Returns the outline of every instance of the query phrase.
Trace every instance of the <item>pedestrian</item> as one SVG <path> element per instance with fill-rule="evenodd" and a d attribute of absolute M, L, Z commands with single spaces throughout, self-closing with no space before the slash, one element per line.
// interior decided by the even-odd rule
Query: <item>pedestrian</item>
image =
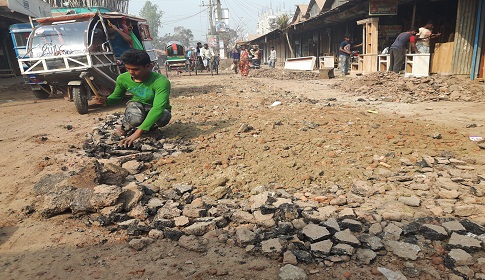
<path fill-rule="evenodd" d="M 403 67 L 408 43 L 410 43 L 412 48 L 415 53 L 419 53 L 416 47 L 416 37 L 415 39 L 416 32 L 416 28 L 413 27 L 408 31 L 400 33 L 397 37 L 392 45 L 391 45 L 389 53 L 390 53 L 389 71 L 392 71 L 396 73 L 399 73 Z"/>
<path fill-rule="evenodd" d="M 171 85 L 169 80 L 164 76 L 156 72 L 151 71 L 152 67 L 150 57 L 146 51 L 142 50 L 131 49 L 121 54 L 121 60 L 125 65 L 127 72 L 121 74 L 117 77 L 114 91 L 106 98 L 100 98 L 96 100 L 98 104 L 109 105 L 120 103 L 128 92 L 132 93 L 132 98 L 127 103 L 121 126 L 118 129 L 119 134 L 128 136 L 119 142 L 119 146 L 128 147 L 145 132 L 150 130 L 155 127 L 162 127 L 167 125 L 171 118 L 171 107 L 169 99 Z"/>
<path fill-rule="evenodd" d="M 349 75 L 349 74 L 351 55 L 352 54 L 351 49 L 353 47 L 357 47 L 362 46 L 362 44 L 354 45 L 356 46 L 351 46 L 350 39 L 350 35 L 345 33 L 344 37 L 344 41 L 341 42 L 339 49 L 339 57 L 341 76 Z"/>
<path fill-rule="evenodd" d="M 231 52 L 231 56 L 233 60 L 233 64 L 231 66 L 235 72 L 235 74 L 238 74 L 239 63 L 240 59 L 240 54 L 236 44 Z"/>
<path fill-rule="evenodd" d="M 186 71 L 188 71 L 191 63 L 190 60 L 190 58 L 192 54 L 193 50 L 192 49 L 194 48 L 188 48 L 188 50 L 185 55 L 186 61 L 186 67 L 187 65 Z"/>
<path fill-rule="evenodd" d="M 202 44 L 201 42 L 197 42 L 196 47 L 197 57 L 199 64 L 199 69 L 196 70 L 199 70 L 200 68 L 203 64 L 202 58 L 201 54 Z"/>
<path fill-rule="evenodd" d="M 186 59 L 188 60 L 191 56 L 193 49 L 192 47 L 187 49 L 189 50 L 186 52 Z"/>
<path fill-rule="evenodd" d="M 251 63 L 254 69 L 259 69 L 260 65 L 259 64 L 259 50 L 257 45 L 253 45 L 251 49 L 250 50 L 251 59 Z"/>
<path fill-rule="evenodd" d="M 241 46 L 241 49 L 239 66 L 241 74 L 243 77 L 247 77 L 249 72 L 249 54 L 245 47 L 246 46 Z"/>
<path fill-rule="evenodd" d="M 433 34 L 432 35 L 433 23 L 429 20 L 426 25 L 420 28 L 419 29 L 417 34 L 416 35 L 416 47 L 420 54 L 421 53 L 430 53 L 430 39 L 435 38 L 441 35 L 441 33 Z"/>
<path fill-rule="evenodd" d="M 276 51 L 273 45 L 271 48 L 269 59 L 269 67 L 271 68 L 275 68 L 276 61 L 277 57 Z"/>
<path fill-rule="evenodd" d="M 189 66 L 191 71 L 194 71 L 195 69 L 196 62 L 198 58 L 198 56 L 197 51 L 195 47 L 192 47 L 189 56 Z"/>

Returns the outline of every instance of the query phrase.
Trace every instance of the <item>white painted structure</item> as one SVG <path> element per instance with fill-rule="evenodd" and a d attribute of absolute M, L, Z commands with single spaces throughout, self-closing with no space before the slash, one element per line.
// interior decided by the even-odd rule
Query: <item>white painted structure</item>
<path fill-rule="evenodd" d="M 284 68 L 284 69 L 293 70 L 302 70 L 311 71 L 315 69 L 316 60 L 316 56 L 308 56 L 308 57 L 288 58 L 285 63 Z"/>

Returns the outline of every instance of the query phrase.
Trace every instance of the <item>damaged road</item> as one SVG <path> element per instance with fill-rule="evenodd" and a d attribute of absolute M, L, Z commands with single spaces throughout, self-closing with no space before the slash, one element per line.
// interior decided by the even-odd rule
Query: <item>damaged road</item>
<path fill-rule="evenodd" d="M 447 78 L 431 78 L 427 81 L 385 76 L 353 78 L 342 80 L 317 80 L 306 74 L 263 71 L 246 80 L 228 73 L 209 78 L 182 76 L 173 79 L 174 120 L 167 128 L 147 134 L 133 149 L 120 149 L 111 131 L 121 117 L 122 107 L 96 109 L 87 116 L 76 115 L 73 106 L 64 100 L 22 100 L 3 103 L 6 157 L 0 162 L 6 187 L 2 192 L 2 216 L 6 217 L 2 230 L 0 267 L 5 270 L 5 279 L 34 275 L 41 279 L 56 276 L 71 277 L 81 270 L 92 276 L 110 278 L 115 270 L 121 278 L 155 278 L 206 279 L 212 277 L 223 279 L 286 279 L 296 273 L 299 279 L 329 277 L 357 279 L 385 279 L 384 274 L 403 275 L 410 279 L 438 279 L 451 274 L 458 279 L 483 277 L 485 260 L 482 247 L 484 236 L 483 204 L 485 177 L 482 142 L 473 142 L 469 137 L 484 135 L 483 114 L 465 116 L 459 121 L 453 120 L 458 115 L 441 116 L 437 103 L 451 111 L 455 108 L 481 106 L 482 85 L 453 82 L 446 84 Z M 378 85 L 387 83 L 398 85 L 411 83 L 422 90 L 423 84 L 439 84 L 440 93 L 461 91 L 460 98 L 416 99 L 412 90 L 389 90 L 377 96 Z M 32 116 L 34 110 L 39 123 L 16 124 L 15 118 Z M 59 254 L 65 256 L 65 265 L 45 270 Z M 33 228 L 48 233 L 41 236 L 29 234 Z M 421 120 L 424 109 L 431 120 Z"/>

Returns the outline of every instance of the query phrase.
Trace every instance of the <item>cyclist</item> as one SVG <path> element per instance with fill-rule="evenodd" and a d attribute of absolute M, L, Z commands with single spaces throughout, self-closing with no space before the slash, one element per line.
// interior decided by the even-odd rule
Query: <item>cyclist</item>
<path fill-rule="evenodd" d="M 214 53 L 212 49 L 208 47 L 208 44 L 204 44 L 204 46 L 201 50 L 201 55 L 205 69 L 209 72 L 210 69 L 209 68 L 210 63 L 214 55 Z"/>

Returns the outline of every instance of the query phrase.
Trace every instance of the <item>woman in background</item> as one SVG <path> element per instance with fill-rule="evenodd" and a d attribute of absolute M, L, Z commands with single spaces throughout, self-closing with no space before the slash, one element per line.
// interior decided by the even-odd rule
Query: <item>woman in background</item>
<path fill-rule="evenodd" d="M 246 76 L 247 78 L 249 71 L 249 63 L 250 65 L 249 58 L 249 54 L 245 47 L 246 46 L 241 46 L 241 49 L 239 66 L 241 73 L 242 76 Z"/>
<path fill-rule="evenodd" d="M 237 47 L 237 45 L 235 45 L 231 52 L 231 54 L 233 61 L 233 66 L 232 66 L 235 72 L 235 74 L 238 74 L 239 63 L 240 59 L 240 55 L 239 51 Z"/>

